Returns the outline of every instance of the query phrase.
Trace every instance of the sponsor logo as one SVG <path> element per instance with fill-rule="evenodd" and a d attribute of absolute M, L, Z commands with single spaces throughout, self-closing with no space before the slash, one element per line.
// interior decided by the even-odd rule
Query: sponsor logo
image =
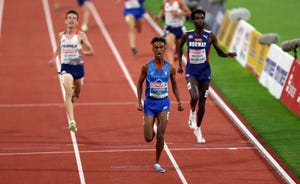
<path fill-rule="evenodd" d="M 151 82 L 150 84 L 151 88 L 164 88 L 168 85 L 166 83 L 160 82 Z"/>

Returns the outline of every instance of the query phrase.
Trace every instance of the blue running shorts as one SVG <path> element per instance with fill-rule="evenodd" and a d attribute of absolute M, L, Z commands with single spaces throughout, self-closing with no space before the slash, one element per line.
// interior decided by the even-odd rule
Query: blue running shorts
<path fill-rule="evenodd" d="M 90 0 L 77 0 L 78 4 L 80 7 L 83 6 L 84 2 L 87 1 L 92 1 Z"/>
<path fill-rule="evenodd" d="M 138 20 L 139 20 L 143 18 L 145 11 L 145 10 L 142 6 L 141 8 L 129 9 L 124 9 L 124 16 L 129 15 L 133 15 L 137 21 Z"/>
<path fill-rule="evenodd" d="M 158 114 L 164 111 L 169 111 L 170 109 L 170 99 L 167 97 L 164 98 L 162 99 L 149 98 L 148 96 L 144 102 L 144 114 L 149 116 L 156 117 L 158 116 Z"/>
<path fill-rule="evenodd" d="M 184 33 L 183 29 L 184 31 L 184 27 L 180 26 L 182 27 L 175 27 L 167 26 L 165 29 L 165 35 L 169 34 L 171 33 L 175 35 L 176 39 L 180 39 L 183 35 Z"/>
<path fill-rule="evenodd" d="M 62 64 L 61 67 L 61 72 L 59 73 L 64 74 L 68 73 L 71 74 L 74 80 L 80 79 L 84 77 L 84 68 L 83 64 L 73 65 L 66 64 Z"/>

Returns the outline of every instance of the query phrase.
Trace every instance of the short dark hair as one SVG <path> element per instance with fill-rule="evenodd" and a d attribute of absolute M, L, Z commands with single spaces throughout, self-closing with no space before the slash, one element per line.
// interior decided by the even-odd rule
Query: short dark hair
<path fill-rule="evenodd" d="M 77 21 L 79 19 L 79 15 L 77 11 L 73 10 L 69 10 L 66 14 L 65 17 L 66 19 L 68 15 L 71 14 L 75 14 L 77 17 Z"/>
<path fill-rule="evenodd" d="M 195 16 L 195 14 L 200 13 L 204 15 L 205 18 L 205 11 L 201 9 L 197 9 L 193 11 L 191 15 L 191 19 L 194 20 Z"/>
<path fill-rule="evenodd" d="M 156 42 L 164 42 L 162 43 L 166 44 L 166 42 L 165 38 L 161 37 L 155 37 L 151 40 L 151 44 L 154 44 Z"/>

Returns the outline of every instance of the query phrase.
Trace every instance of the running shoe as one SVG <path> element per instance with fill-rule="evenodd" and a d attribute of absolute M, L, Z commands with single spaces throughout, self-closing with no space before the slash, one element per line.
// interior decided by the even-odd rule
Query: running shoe
<path fill-rule="evenodd" d="M 197 140 L 197 142 L 201 144 L 202 142 L 202 144 L 206 143 L 206 141 L 202 134 L 200 127 L 198 127 L 194 129 L 194 135 L 196 136 Z"/>
<path fill-rule="evenodd" d="M 72 103 L 74 103 L 76 98 L 75 95 L 72 95 L 71 100 Z"/>
<path fill-rule="evenodd" d="M 69 130 L 72 131 L 77 131 L 77 128 L 75 120 L 71 120 L 69 124 Z"/>
<path fill-rule="evenodd" d="M 137 52 L 136 48 L 132 48 L 131 51 L 134 56 L 135 54 L 136 56 Z"/>
<path fill-rule="evenodd" d="M 196 111 L 192 112 L 194 111 L 190 110 L 190 114 L 188 124 L 191 129 L 195 129 L 196 127 Z"/>
<path fill-rule="evenodd" d="M 154 165 L 154 170 L 158 173 L 164 173 L 167 171 L 161 167 L 160 164 L 156 163 Z"/>
<path fill-rule="evenodd" d="M 55 3 L 54 6 L 54 11 L 59 11 L 60 7 L 59 3 Z"/>

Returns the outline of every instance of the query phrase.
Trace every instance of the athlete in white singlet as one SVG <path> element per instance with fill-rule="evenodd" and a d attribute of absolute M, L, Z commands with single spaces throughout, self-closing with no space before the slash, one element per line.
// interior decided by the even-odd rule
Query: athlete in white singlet
<path fill-rule="evenodd" d="M 174 54 L 176 53 L 178 44 L 185 30 L 184 24 L 187 16 L 190 16 L 191 12 L 187 5 L 185 4 L 183 0 L 164 0 L 163 5 L 163 7 L 158 16 L 154 17 L 158 20 L 164 16 L 165 22 L 165 36 L 167 43 L 167 58 L 169 63 L 173 65 L 174 65 L 174 59 L 176 55 Z"/>
<path fill-rule="evenodd" d="M 81 31 L 77 30 L 78 21 L 79 17 L 77 11 L 71 10 L 66 13 L 65 20 L 66 30 L 59 33 L 59 41 L 58 46 L 54 53 L 52 58 L 49 62 L 49 66 L 54 66 L 55 62 L 57 56 L 60 56 L 61 66 L 60 72 L 63 85 L 65 92 L 65 105 L 69 120 L 69 129 L 73 131 L 77 130 L 76 123 L 74 118 L 73 103 L 72 97 L 78 98 L 80 94 L 82 84 L 82 80 L 84 76 L 84 68 L 82 55 L 86 55 L 89 56 L 94 55 L 94 50 L 87 37 L 85 33 Z"/>

